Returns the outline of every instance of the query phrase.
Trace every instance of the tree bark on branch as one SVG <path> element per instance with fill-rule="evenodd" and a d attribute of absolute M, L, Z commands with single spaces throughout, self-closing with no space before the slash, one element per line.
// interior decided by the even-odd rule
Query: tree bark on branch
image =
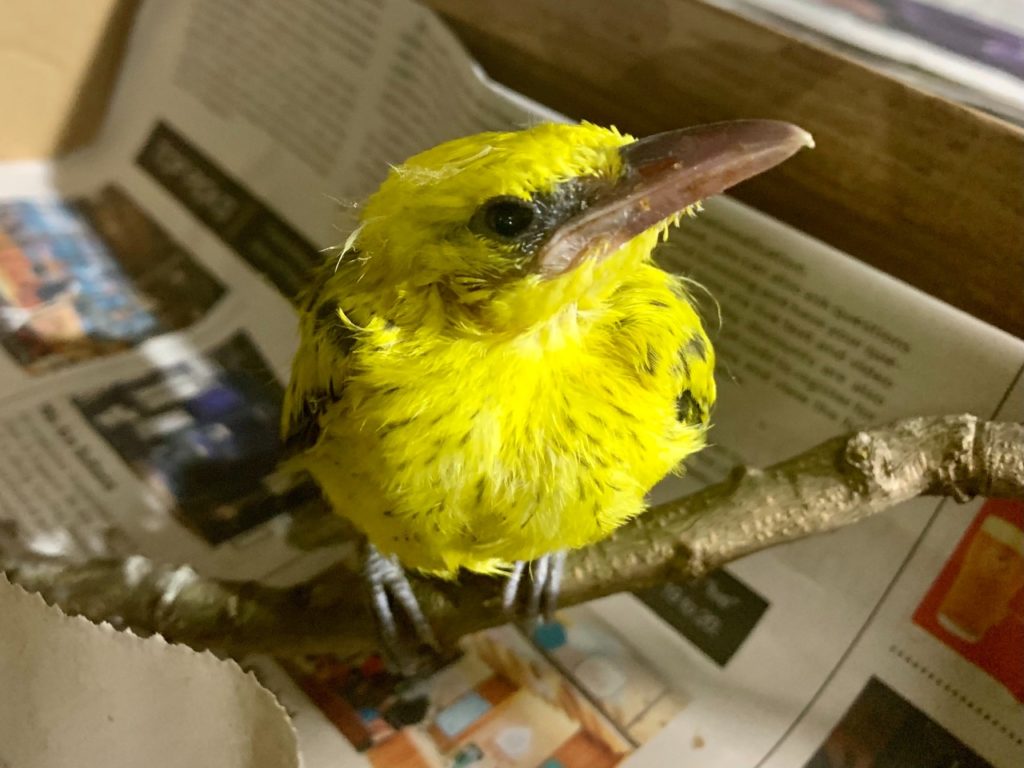
<path fill-rule="evenodd" d="M 559 604 L 566 606 L 617 592 L 640 589 L 670 580 L 697 578 L 730 561 L 765 548 L 850 525 L 917 496 L 1024 498 L 1024 425 L 983 421 L 968 415 L 906 419 L 880 428 L 840 436 L 768 469 L 739 468 L 726 481 L 679 500 L 656 506 L 599 543 L 568 555 Z M 309 583 L 286 589 L 203 578 L 186 566 L 169 566 L 141 557 L 74 564 L 0 550 L 0 568 L 11 579 L 71 613 L 175 641 L 234 655 L 256 652 L 283 654 L 333 652 L 344 658 L 359 658 L 376 651 L 376 626 L 357 574 L 338 566 Z M 413 588 L 443 647 L 453 645 L 460 636 L 508 621 L 502 610 L 502 583 L 497 579 L 465 574 L 457 583 L 410 574 Z"/>

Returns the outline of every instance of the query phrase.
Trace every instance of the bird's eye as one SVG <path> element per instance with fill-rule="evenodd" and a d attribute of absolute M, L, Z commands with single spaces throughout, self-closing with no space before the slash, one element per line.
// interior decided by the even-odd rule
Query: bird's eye
<path fill-rule="evenodd" d="M 534 218 L 534 209 L 530 202 L 514 197 L 503 197 L 492 200 L 485 204 L 483 210 L 482 222 L 486 229 L 503 238 L 514 238 L 528 230 L 533 222 Z"/>

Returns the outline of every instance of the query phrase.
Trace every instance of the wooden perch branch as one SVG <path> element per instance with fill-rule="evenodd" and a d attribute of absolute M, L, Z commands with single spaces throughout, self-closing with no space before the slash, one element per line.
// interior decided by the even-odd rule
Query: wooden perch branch
<path fill-rule="evenodd" d="M 765 470 L 741 469 L 724 482 L 683 499 L 655 507 L 598 544 L 570 554 L 562 586 L 561 605 L 569 605 L 670 580 L 696 578 L 725 563 L 758 550 L 848 525 L 920 495 L 950 496 L 962 501 L 976 496 L 1024 498 L 1024 424 L 986 422 L 966 415 L 910 419 L 837 438 Z M 357 575 L 338 567 L 309 584 L 286 589 L 206 579 L 188 568 L 162 565 L 141 557 L 71 565 L 44 559 L 6 558 L 0 550 L 0 567 L 11 579 L 68 611 L 197 647 L 213 647 L 229 654 L 333 652 L 345 657 L 362 657 L 376 650 L 375 627 Z M 413 575 L 413 587 L 442 644 L 451 645 L 464 634 L 503 623 L 500 580 L 470 575 L 451 583 Z"/>

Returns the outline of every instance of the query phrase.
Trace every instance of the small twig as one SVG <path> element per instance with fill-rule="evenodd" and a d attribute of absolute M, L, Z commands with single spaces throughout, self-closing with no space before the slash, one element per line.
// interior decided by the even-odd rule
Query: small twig
<path fill-rule="evenodd" d="M 755 551 L 848 525 L 920 495 L 950 496 L 962 501 L 977 496 L 1024 498 L 1024 424 L 986 422 L 964 415 L 910 419 L 831 440 L 766 470 L 747 469 L 735 472 L 729 480 L 683 499 L 655 507 L 602 542 L 570 554 L 562 584 L 561 604 L 570 605 L 616 592 L 639 589 L 666 581 L 698 577 L 725 563 Z M 364 600 L 357 575 L 337 568 L 310 583 L 287 589 L 203 578 L 187 567 L 166 566 L 141 557 L 94 561 L 76 565 L 16 555 L 6 560 L 0 550 L 0 567 L 10 578 L 71 612 L 198 647 L 211 647 L 235 655 L 259 651 L 287 654 L 330 651 L 345 657 L 361 657 L 376 649 L 375 625 Z M 468 575 L 455 584 L 413 575 L 415 591 L 442 644 L 451 645 L 462 635 L 507 621 L 501 611 L 501 583 L 495 579 Z"/>

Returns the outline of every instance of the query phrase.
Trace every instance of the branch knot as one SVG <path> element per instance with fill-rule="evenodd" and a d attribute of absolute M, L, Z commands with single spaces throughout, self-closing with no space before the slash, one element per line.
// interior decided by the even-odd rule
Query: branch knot
<path fill-rule="evenodd" d="M 977 456 L 979 419 L 975 416 L 968 413 L 953 418 L 955 425 L 949 443 L 949 450 L 936 469 L 936 477 L 944 491 L 959 503 L 970 501 L 977 493 L 971 486 L 976 479 L 977 463 L 985 459 Z"/>
<path fill-rule="evenodd" d="M 843 457 L 848 467 L 859 473 L 857 490 L 863 495 L 871 494 L 875 489 L 888 494 L 898 489 L 899 485 L 891 450 L 888 442 L 867 431 L 859 431 L 851 436 L 848 440 L 843 453 Z"/>

